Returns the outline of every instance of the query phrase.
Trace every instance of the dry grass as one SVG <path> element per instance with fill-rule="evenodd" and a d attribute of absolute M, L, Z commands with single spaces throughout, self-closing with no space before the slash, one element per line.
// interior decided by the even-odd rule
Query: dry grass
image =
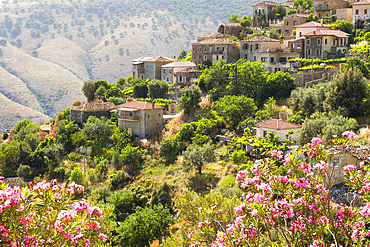
<path fill-rule="evenodd" d="M 202 97 L 201 102 L 198 104 L 201 109 L 205 109 L 204 108 L 212 105 L 212 101 L 210 99 L 209 95 L 205 96 L 207 97 Z"/>
<path fill-rule="evenodd" d="M 370 140 L 370 131 L 368 127 L 364 128 L 359 129 L 359 132 L 357 136 L 361 138 L 365 138 L 369 140 Z"/>

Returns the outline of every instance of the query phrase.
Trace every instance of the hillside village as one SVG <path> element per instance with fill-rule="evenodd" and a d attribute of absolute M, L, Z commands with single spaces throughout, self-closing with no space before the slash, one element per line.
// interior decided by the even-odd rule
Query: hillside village
<path fill-rule="evenodd" d="M 370 222 L 370 101 L 369 82 L 370 70 L 369 21 L 370 1 L 320 0 L 289 0 L 282 4 L 266 1 L 253 4 L 253 16 L 240 16 L 233 14 L 212 33 L 200 35 L 189 51 L 184 50 L 177 56 L 169 57 L 162 54 L 138 57 L 131 62 L 132 75 L 119 78 L 115 84 L 102 80 L 84 80 L 80 93 L 86 97 L 85 101 L 78 100 L 58 113 L 56 117 L 37 124 L 26 118 L 0 135 L 0 244 L 16 244 L 23 241 L 32 244 L 43 242 L 56 246 L 61 244 L 93 246 L 164 246 L 358 246 L 370 244 L 368 226 Z M 32 238 L 25 234 L 32 230 Z"/>

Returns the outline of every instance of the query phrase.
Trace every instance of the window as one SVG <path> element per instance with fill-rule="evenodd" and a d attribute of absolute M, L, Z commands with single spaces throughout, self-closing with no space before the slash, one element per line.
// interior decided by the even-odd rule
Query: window
<path fill-rule="evenodd" d="M 249 49 L 248 48 L 248 44 L 245 44 L 244 47 L 245 50 Z"/>
<path fill-rule="evenodd" d="M 140 114 L 140 119 L 142 119 L 142 114 Z"/>
<path fill-rule="evenodd" d="M 224 55 L 222 55 L 222 59 L 224 59 Z"/>
<path fill-rule="evenodd" d="M 340 39 L 341 47 L 343 44 L 343 39 Z"/>
<path fill-rule="evenodd" d="M 267 57 L 262 57 L 261 60 L 263 62 L 267 62 Z"/>
<path fill-rule="evenodd" d="M 289 24 L 288 20 L 287 22 L 286 20 L 286 26 L 290 25 Z"/>
<path fill-rule="evenodd" d="M 219 56 L 217 54 L 216 56 L 216 60 L 219 60 Z"/>
<path fill-rule="evenodd" d="M 259 47 L 258 44 L 255 44 L 255 48 L 257 51 Z"/>
<path fill-rule="evenodd" d="M 180 76 L 179 80 L 180 78 L 180 82 L 182 82 L 182 76 Z"/>
<path fill-rule="evenodd" d="M 311 49 L 308 49 L 308 55 L 311 55 Z"/>
<path fill-rule="evenodd" d="M 330 16 L 329 15 L 329 13 L 326 13 L 326 17 Z"/>
<path fill-rule="evenodd" d="M 367 9 L 365 9 L 364 12 L 364 14 L 367 14 Z"/>
<path fill-rule="evenodd" d="M 161 113 L 158 113 L 159 118 L 161 115 Z"/>
<path fill-rule="evenodd" d="M 222 51 L 226 50 L 224 49 L 226 48 L 222 47 Z"/>
<path fill-rule="evenodd" d="M 316 49 L 316 55 L 319 55 L 320 53 L 320 49 Z"/>
<path fill-rule="evenodd" d="M 257 14 L 257 10 L 255 10 L 255 14 Z"/>
<path fill-rule="evenodd" d="M 254 46 L 250 45 L 250 52 L 252 52 L 252 47 Z"/>
<path fill-rule="evenodd" d="M 321 13 L 319 13 L 319 18 L 321 18 Z"/>
<path fill-rule="evenodd" d="M 204 59 L 205 62 L 207 60 L 207 56 L 205 54 Z"/>
<path fill-rule="evenodd" d="M 300 38 L 302 36 L 302 32 L 300 32 L 299 35 Z"/>
<path fill-rule="evenodd" d="M 359 10 L 357 9 L 356 8 L 355 14 L 358 15 L 359 14 Z"/>
<path fill-rule="evenodd" d="M 286 57 L 280 57 L 279 62 L 282 63 L 286 63 L 286 59 L 287 61 Z"/>
<path fill-rule="evenodd" d="M 256 56 L 254 56 L 254 61 L 256 61 Z"/>
<path fill-rule="evenodd" d="M 274 57 L 271 57 L 270 59 L 270 63 L 274 63 Z"/>
<path fill-rule="evenodd" d="M 293 21 L 293 25 L 296 25 L 296 21 Z"/>
<path fill-rule="evenodd" d="M 219 47 L 216 47 L 216 50 L 219 51 Z"/>
<path fill-rule="evenodd" d="M 310 39 L 307 39 L 307 45 L 310 45 Z"/>
<path fill-rule="evenodd" d="M 259 9 L 258 12 L 258 14 L 261 14 L 261 9 Z"/>
<path fill-rule="evenodd" d="M 327 44 L 327 39 L 325 39 L 325 44 Z"/>
<path fill-rule="evenodd" d="M 244 59 L 248 59 L 248 58 L 247 54 L 244 54 Z"/>
<path fill-rule="evenodd" d="M 205 53 L 207 50 L 207 48 L 205 46 L 204 49 Z"/>
<path fill-rule="evenodd" d="M 321 44 L 321 40 L 319 38 L 317 41 L 318 46 L 319 45 Z"/>
<path fill-rule="evenodd" d="M 169 78 L 167 76 L 167 82 L 169 82 Z"/>
<path fill-rule="evenodd" d="M 150 116 L 150 115 L 148 114 L 147 116 L 149 120 Z"/>

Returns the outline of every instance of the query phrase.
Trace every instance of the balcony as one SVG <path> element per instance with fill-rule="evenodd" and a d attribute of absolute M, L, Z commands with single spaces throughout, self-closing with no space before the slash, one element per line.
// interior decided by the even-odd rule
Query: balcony
<path fill-rule="evenodd" d="M 125 120 L 137 121 L 139 120 L 139 116 L 132 116 L 122 115 L 118 115 L 118 119 Z"/>

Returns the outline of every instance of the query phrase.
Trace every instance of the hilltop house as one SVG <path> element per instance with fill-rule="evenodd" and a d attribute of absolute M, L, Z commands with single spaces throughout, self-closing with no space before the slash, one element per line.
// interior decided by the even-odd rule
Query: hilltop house
<path fill-rule="evenodd" d="M 364 0 L 350 4 L 352 5 L 352 24 L 355 29 L 356 27 L 356 21 L 359 20 L 364 21 L 368 19 L 370 19 L 370 0 Z"/>
<path fill-rule="evenodd" d="M 233 36 L 222 33 L 216 32 L 218 33 L 211 33 L 196 37 L 198 42 L 209 39 L 221 39 L 230 38 Z"/>
<path fill-rule="evenodd" d="M 239 60 L 240 56 L 240 46 L 239 42 L 227 39 L 205 39 L 192 44 L 192 61 L 196 64 L 203 62 L 207 62 L 213 63 L 214 61 L 218 61 L 222 59 L 226 61 L 226 63 L 234 63 Z"/>
<path fill-rule="evenodd" d="M 275 9 L 279 4 L 275 2 L 265 1 L 253 5 L 253 26 L 267 26 L 269 20 L 275 20 L 279 18 L 275 15 L 276 13 Z M 264 23 L 261 22 L 264 21 Z"/>
<path fill-rule="evenodd" d="M 157 79 L 161 80 L 161 66 L 175 61 L 175 59 L 167 57 L 159 56 L 155 56 L 153 57 L 141 57 L 137 59 L 133 60 L 132 65 L 133 79 L 140 78 L 144 80 L 148 79 L 150 80 Z"/>
<path fill-rule="evenodd" d="M 346 0 L 314 0 L 314 15 L 317 15 L 320 19 L 323 17 L 328 17 L 336 14 L 337 13 L 337 9 L 341 9 L 350 7 L 349 5 L 350 1 Z"/>
<path fill-rule="evenodd" d="M 202 74 L 202 71 L 195 68 L 188 68 L 177 72 L 175 76 L 176 77 L 175 82 L 176 80 L 176 84 L 191 85 L 189 84 L 197 83 L 198 81 L 199 76 Z"/>
<path fill-rule="evenodd" d="M 303 35 L 305 38 L 305 45 L 304 56 L 307 58 L 313 58 L 326 59 L 335 58 L 337 51 L 340 50 L 347 51 L 348 49 L 347 44 L 348 46 L 348 39 L 350 35 L 346 33 L 339 30 L 320 30 L 314 31 Z"/>
<path fill-rule="evenodd" d="M 76 107 L 70 108 L 70 121 L 76 121 L 76 122 L 81 124 L 85 123 L 87 119 L 91 116 L 95 116 L 99 118 L 104 116 L 105 117 L 109 119 L 111 116 L 110 112 L 111 110 L 116 108 L 116 105 L 110 102 L 103 102 L 101 103 L 87 103 L 80 105 Z"/>
<path fill-rule="evenodd" d="M 244 27 L 239 23 L 224 23 L 219 26 L 218 31 L 219 34 L 223 34 L 226 36 L 234 36 L 240 39 L 241 37 L 241 33 L 244 31 L 246 31 L 246 28 Z"/>
<path fill-rule="evenodd" d="M 279 141 L 285 141 L 286 137 L 285 134 L 292 130 L 295 132 L 293 134 L 288 137 L 293 139 L 297 137 L 297 130 L 302 127 L 301 126 L 288 122 L 284 121 L 280 119 L 271 119 L 260 123 L 256 124 L 256 136 L 259 137 L 266 137 L 269 131 L 270 132 L 279 135 Z"/>
<path fill-rule="evenodd" d="M 286 36 L 288 36 L 292 35 L 292 31 L 296 29 L 295 27 L 302 24 L 307 23 L 307 20 L 308 14 L 300 14 L 296 13 L 288 16 L 284 16 L 283 19 L 284 26 L 283 29 L 284 29 L 282 33 Z"/>
<path fill-rule="evenodd" d="M 196 68 L 196 64 L 194 62 L 188 61 L 174 61 L 176 62 L 169 63 L 165 65 L 162 66 L 162 80 L 166 81 L 169 83 L 181 83 L 183 82 L 183 78 L 180 76 L 181 77 L 177 77 L 177 73 L 184 70 L 192 68 L 192 69 Z M 179 81 L 176 79 L 180 79 Z"/>
<path fill-rule="evenodd" d="M 123 128 L 127 128 L 131 129 L 132 133 L 136 135 L 140 138 L 144 138 L 151 134 L 160 127 L 164 124 L 163 115 L 163 107 L 156 105 L 152 102 L 138 101 L 132 101 L 118 106 L 117 109 L 112 110 L 112 112 L 118 111 L 118 127 Z"/>
<path fill-rule="evenodd" d="M 296 38 L 300 38 L 303 37 L 304 34 L 309 33 L 314 31 L 323 30 L 330 30 L 331 27 L 322 23 L 312 21 L 310 22 L 309 22 L 295 26 L 296 32 Z"/>

